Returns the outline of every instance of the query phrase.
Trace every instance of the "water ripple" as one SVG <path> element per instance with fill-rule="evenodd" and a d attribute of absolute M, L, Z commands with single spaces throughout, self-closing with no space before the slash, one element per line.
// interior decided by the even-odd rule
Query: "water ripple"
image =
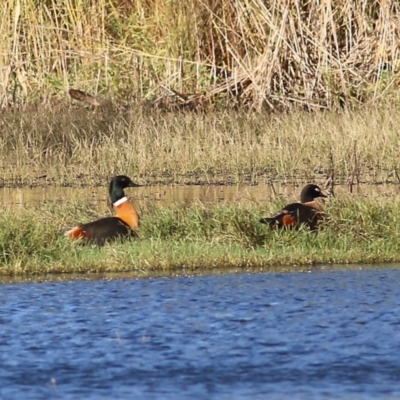
<path fill-rule="evenodd" d="M 242 274 L 132 280 L 14 284 L 2 284 L 0 294 L 0 398 L 125 399 L 137 398 L 144 399 L 288 399 L 353 399 L 400 398 L 400 297 L 398 288 L 400 269 L 378 269 L 282 274 Z"/>

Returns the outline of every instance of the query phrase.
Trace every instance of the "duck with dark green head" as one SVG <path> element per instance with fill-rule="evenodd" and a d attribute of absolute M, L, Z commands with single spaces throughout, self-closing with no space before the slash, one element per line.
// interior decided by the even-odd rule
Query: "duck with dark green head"
<path fill-rule="evenodd" d="M 134 206 L 125 195 L 124 189 L 128 187 L 140 187 L 141 185 L 136 184 L 128 177 L 124 175 L 119 175 L 112 178 L 109 187 L 109 194 L 116 213 L 115 217 L 107 217 L 91 222 L 79 225 L 63 233 L 68 237 L 74 239 L 81 239 L 90 243 L 94 243 L 101 246 L 107 242 L 119 239 L 123 240 L 127 238 L 136 236 L 135 230 L 139 227 L 140 221 L 140 216 Z"/>

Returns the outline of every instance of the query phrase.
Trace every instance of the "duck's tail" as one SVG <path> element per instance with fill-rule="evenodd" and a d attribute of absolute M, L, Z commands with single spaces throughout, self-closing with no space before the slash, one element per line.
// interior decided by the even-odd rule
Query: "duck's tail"
<path fill-rule="evenodd" d="M 258 221 L 261 223 L 273 226 L 274 225 L 276 224 L 276 219 L 273 217 L 265 217 L 263 218 L 262 218 Z"/>
<path fill-rule="evenodd" d="M 68 237 L 72 239 L 81 239 L 88 238 L 89 236 L 87 232 L 83 230 L 83 228 L 79 226 L 73 228 L 61 231 L 59 231 L 59 233 Z"/>
<path fill-rule="evenodd" d="M 291 227 L 295 226 L 297 222 L 295 216 L 294 218 L 294 213 L 290 212 L 281 212 L 272 217 L 265 217 L 260 219 L 259 222 L 270 226 L 283 227 Z"/>

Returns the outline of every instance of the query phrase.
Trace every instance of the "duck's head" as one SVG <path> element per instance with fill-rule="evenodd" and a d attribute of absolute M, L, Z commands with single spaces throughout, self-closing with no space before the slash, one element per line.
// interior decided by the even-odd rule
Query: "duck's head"
<path fill-rule="evenodd" d="M 318 185 L 312 184 L 307 184 L 302 190 L 300 198 L 301 202 L 303 203 L 312 201 L 319 197 L 321 197 L 326 198 L 327 196 L 321 189 Z"/>
<path fill-rule="evenodd" d="M 128 176 L 122 175 L 117 175 L 119 176 L 114 176 L 111 180 L 109 187 L 109 192 L 111 199 L 112 203 L 114 203 L 119 200 L 125 196 L 124 189 L 128 187 L 138 187 L 143 186 L 133 182 Z"/>

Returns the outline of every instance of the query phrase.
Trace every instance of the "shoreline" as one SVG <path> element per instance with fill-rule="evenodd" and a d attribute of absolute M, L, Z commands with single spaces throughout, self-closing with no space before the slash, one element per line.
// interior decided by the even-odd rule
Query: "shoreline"
<path fill-rule="evenodd" d="M 398 262 L 375 263 L 367 263 L 359 262 L 350 264 L 324 264 L 293 266 L 285 266 L 267 267 L 263 268 L 257 267 L 244 269 L 236 268 L 229 268 L 221 269 L 217 268 L 209 269 L 198 269 L 187 270 L 184 268 L 177 268 L 172 271 L 149 271 L 139 272 L 135 271 L 127 272 L 120 272 L 78 273 L 55 273 L 28 275 L 0 275 L 0 284 L 39 283 L 64 282 L 75 281 L 97 281 L 153 279 L 177 277 L 194 277 L 212 275 L 249 274 L 267 273 L 276 274 L 307 273 L 349 270 L 376 269 L 395 268 L 400 267 Z"/>

